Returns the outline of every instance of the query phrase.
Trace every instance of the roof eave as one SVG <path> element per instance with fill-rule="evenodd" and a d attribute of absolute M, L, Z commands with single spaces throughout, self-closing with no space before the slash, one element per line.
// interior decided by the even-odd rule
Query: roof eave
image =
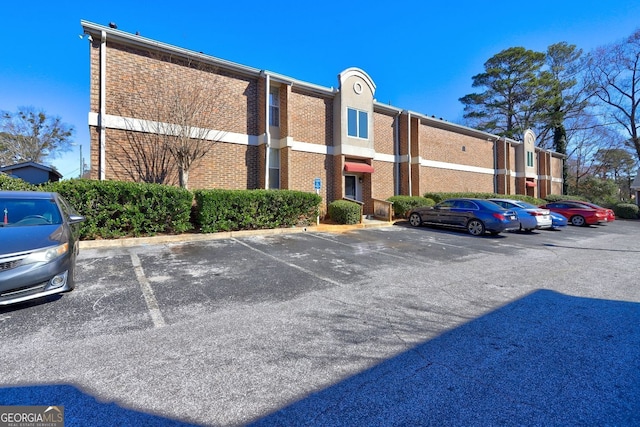
<path fill-rule="evenodd" d="M 313 92 L 320 93 L 324 95 L 332 95 L 337 91 L 333 88 L 329 88 L 298 80 L 290 77 L 260 69 L 243 65 L 199 52 L 197 52 L 161 42 L 138 35 L 128 33 L 124 31 L 108 27 L 83 20 L 80 21 L 85 34 L 101 38 L 102 31 L 108 36 L 107 39 L 125 44 L 148 49 L 152 49 L 190 59 L 195 59 L 204 63 L 218 67 L 226 70 L 230 70 L 245 76 L 256 77 L 263 75 L 269 75 L 273 80 L 284 84 L 288 84 L 297 86 Z"/>

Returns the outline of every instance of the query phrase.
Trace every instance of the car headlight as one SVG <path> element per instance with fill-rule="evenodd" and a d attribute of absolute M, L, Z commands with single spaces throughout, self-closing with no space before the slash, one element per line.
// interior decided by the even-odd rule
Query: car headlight
<path fill-rule="evenodd" d="M 65 243 L 60 245 L 40 250 L 33 252 L 26 257 L 22 262 L 22 264 L 41 263 L 47 263 L 52 261 L 67 253 L 69 249 L 69 243 Z"/>

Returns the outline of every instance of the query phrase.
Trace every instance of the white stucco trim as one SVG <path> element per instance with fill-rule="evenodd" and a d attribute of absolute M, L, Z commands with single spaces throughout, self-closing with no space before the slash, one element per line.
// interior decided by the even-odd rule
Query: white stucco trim
<path fill-rule="evenodd" d="M 271 146 L 279 149 L 289 147 L 295 151 L 325 155 L 342 155 L 366 158 L 389 163 L 400 163 L 407 162 L 408 155 L 400 155 L 377 153 L 373 150 L 365 148 L 352 146 L 334 147 L 294 140 L 291 136 L 283 139 L 272 139 Z M 145 120 L 112 115 L 106 115 L 102 123 L 105 128 L 123 130 L 144 132 L 150 129 L 172 129 L 168 124 Z M 193 132 L 201 136 L 203 130 L 207 132 L 206 139 L 227 143 L 251 146 L 258 146 L 265 143 L 265 135 L 249 135 L 212 129 L 195 128 Z M 426 167 L 494 175 L 504 173 L 505 171 L 466 165 L 456 164 L 425 159 L 417 156 L 411 158 L 411 163 Z M 99 126 L 99 113 L 91 112 L 88 115 L 89 126 Z M 509 170 L 507 174 L 518 177 L 526 176 Z M 562 182 L 562 179 L 553 179 L 554 182 Z M 526 177 L 537 178 L 537 175 L 532 176 L 528 174 Z"/>
<path fill-rule="evenodd" d="M 528 172 L 517 172 L 511 174 L 517 178 L 527 178 L 540 179 L 538 175 L 534 173 Z"/>
<path fill-rule="evenodd" d="M 171 131 L 172 125 L 168 123 L 157 122 L 133 118 L 111 115 L 105 115 L 104 119 L 102 123 L 105 128 L 112 129 L 134 131 L 144 132 L 153 129 L 154 131 L 166 129 L 168 134 L 172 133 L 177 134 Z M 264 142 L 258 135 L 249 135 L 213 129 L 198 128 L 194 127 L 190 133 L 198 138 L 206 132 L 205 139 L 213 141 L 256 146 Z M 90 126 L 98 126 L 99 120 L 99 114 L 94 112 L 89 112 L 88 122 Z"/>
<path fill-rule="evenodd" d="M 401 160 L 400 156 L 398 156 L 391 154 L 376 153 L 373 159 L 374 161 L 378 161 L 390 163 L 397 163 L 401 161 Z"/>
<path fill-rule="evenodd" d="M 329 155 L 333 155 L 333 147 L 330 147 L 322 145 L 292 140 L 289 146 L 295 151 L 318 154 Z"/>
<path fill-rule="evenodd" d="M 431 160 L 424 159 L 420 158 L 419 164 L 424 167 L 428 167 L 441 169 L 445 169 L 468 172 L 472 172 L 477 173 L 494 175 L 496 171 L 492 168 L 486 168 L 467 165 L 455 164 L 450 163 Z"/>

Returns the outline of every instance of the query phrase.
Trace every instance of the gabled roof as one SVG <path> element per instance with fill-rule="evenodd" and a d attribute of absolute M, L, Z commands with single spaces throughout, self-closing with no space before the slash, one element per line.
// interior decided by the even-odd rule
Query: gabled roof
<path fill-rule="evenodd" d="M 63 176 L 56 170 L 50 167 L 37 163 L 29 161 L 30 162 L 25 162 L 7 166 L 0 167 L 0 172 L 9 172 L 30 167 L 42 170 L 56 175 L 60 178 Z"/>

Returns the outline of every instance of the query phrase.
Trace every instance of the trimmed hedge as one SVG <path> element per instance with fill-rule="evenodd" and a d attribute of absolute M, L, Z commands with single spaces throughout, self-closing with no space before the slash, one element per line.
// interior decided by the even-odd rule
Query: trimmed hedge
<path fill-rule="evenodd" d="M 408 212 L 412 209 L 417 207 L 428 206 L 432 206 L 436 203 L 433 199 L 417 196 L 407 196 L 400 195 L 396 196 L 392 196 L 386 200 L 393 203 L 393 208 L 394 216 L 399 217 L 405 217 Z"/>
<path fill-rule="evenodd" d="M 424 198 L 429 198 L 438 203 L 444 200 L 452 198 L 477 198 L 482 199 L 497 198 L 518 200 L 530 203 L 537 206 L 548 203 L 548 200 L 546 200 L 524 195 L 509 195 L 493 193 L 457 192 L 459 193 L 424 193 Z"/>
<path fill-rule="evenodd" d="M 222 231 L 229 231 L 291 227 L 297 225 L 306 225 L 318 215 L 319 206 L 322 200 L 320 196 L 313 193 L 287 190 L 194 190 L 196 204 L 195 211 L 195 222 L 198 229 L 203 232 L 208 233 Z"/>
<path fill-rule="evenodd" d="M 612 208 L 617 218 L 626 219 L 637 219 L 639 216 L 639 207 L 634 204 L 622 203 L 616 205 Z"/>
<path fill-rule="evenodd" d="M 336 224 L 356 224 L 360 223 L 362 218 L 361 207 L 359 204 L 345 200 L 337 200 L 329 204 L 328 211 L 330 217 Z"/>
<path fill-rule="evenodd" d="M 45 191 L 55 191 L 59 193 L 86 218 L 80 229 L 82 239 L 90 239 L 128 237 L 136 237 L 161 233 L 178 234 L 192 229 L 190 219 L 193 196 L 191 192 L 185 189 L 164 185 L 114 181 L 98 181 L 82 179 L 77 179 L 45 184 L 39 187 Z"/>
<path fill-rule="evenodd" d="M 22 179 L 10 177 L 9 175 L 0 172 L 0 190 L 11 191 L 37 191 L 36 187 L 22 180 Z"/>

